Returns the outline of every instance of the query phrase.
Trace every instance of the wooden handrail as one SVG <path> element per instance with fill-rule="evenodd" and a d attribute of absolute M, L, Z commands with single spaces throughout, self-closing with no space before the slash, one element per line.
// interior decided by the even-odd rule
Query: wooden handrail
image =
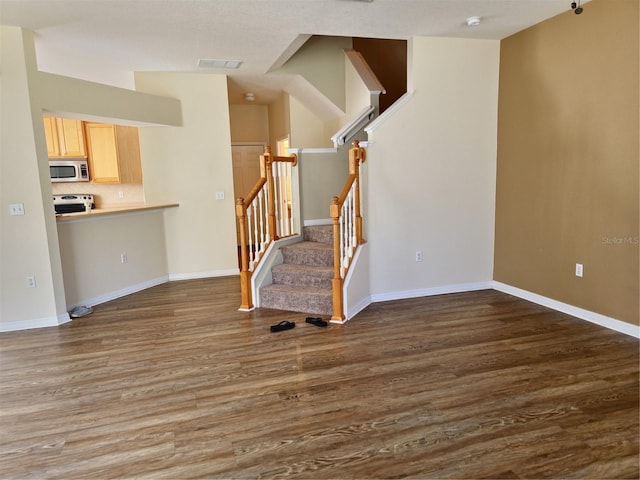
<path fill-rule="evenodd" d="M 366 159 L 366 151 L 359 145 L 359 141 L 355 140 L 349 152 L 349 173 L 344 186 L 339 196 L 333 196 L 330 208 L 330 214 L 333 226 L 333 239 L 334 269 L 332 284 L 332 295 L 333 309 L 332 320 L 342 321 L 345 317 L 344 312 L 342 288 L 343 282 L 350 265 L 343 265 L 341 250 L 341 233 L 340 226 L 342 209 L 349 194 L 353 191 L 353 211 L 356 245 L 362 245 L 365 241 L 362 234 L 362 219 L 360 209 L 360 166 Z"/>
<path fill-rule="evenodd" d="M 264 251 L 272 241 L 279 238 L 277 230 L 273 172 L 272 165 L 277 162 L 288 163 L 297 166 L 297 155 L 293 154 L 289 156 L 272 156 L 270 146 L 266 146 L 264 154 L 260 156 L 260 177 L 256 184 L 246 198 L 236 198 L 236 212 L 240 241 L 240 258 L 241 310 L 250 310 L 254 309 L 251 281 L 253 271 L 262 259 Z M 250 246 L 249 241 L 250 235 L 247 211 L 264 188 L 267 184 L 266 194 L 267 210 L 266 241 L 262 245 L 258 256 L 250 267 L 249 248 L 254 248 L 253 252 L 256 253 L 256 245 Z M 262 211 L 253 215 L 262 215 Z M 258 243 L 258 238 L 254 238 L 254 242 Z M 266 232 L 260 230 L 261 234 Z"/>

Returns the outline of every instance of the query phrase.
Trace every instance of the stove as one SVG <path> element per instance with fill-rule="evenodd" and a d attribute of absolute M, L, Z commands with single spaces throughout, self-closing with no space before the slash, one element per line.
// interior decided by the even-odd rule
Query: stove
<path fill-rule="evenodd" d="M 91 205 L 91 209 L 95 209 L 95 205 L 93 195 L 89 194 L 64 194 L 62 195 L 54 195 L 53 197 L 55 212 L 57 214 L 73 213 L 86 211 L 85 203 L 89 202 Z"/>

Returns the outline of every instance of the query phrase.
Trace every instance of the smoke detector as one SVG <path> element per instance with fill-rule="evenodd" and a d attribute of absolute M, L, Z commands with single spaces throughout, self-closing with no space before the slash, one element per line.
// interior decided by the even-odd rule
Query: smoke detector
<path fill-rule="evenodd" d="M 479 16 L 471 16 L 466 19 L 466 22 L 467 26 L 477 26 L 480 24 L 481 20 Z"/>

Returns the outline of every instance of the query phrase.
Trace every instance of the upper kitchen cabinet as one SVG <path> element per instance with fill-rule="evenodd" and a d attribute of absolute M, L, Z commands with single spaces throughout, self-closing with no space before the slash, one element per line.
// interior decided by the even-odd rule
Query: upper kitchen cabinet
<path fill-rule="evenodd" d="M 137 128 L 124 126 L 90 122 L 84 122 L 89 161 L 90 177 L 93 183 L 119 183 L 142 184 L 142 173 L 138 133 Z"/>
<path fill-rule="evenodd" d="M 69 158 L 86 157 L 85 141 L 83 127 L 81 121 L 72 119 L 44 116 L 45 133 L 47 142 L 48 156 L 51 158 Z"/>

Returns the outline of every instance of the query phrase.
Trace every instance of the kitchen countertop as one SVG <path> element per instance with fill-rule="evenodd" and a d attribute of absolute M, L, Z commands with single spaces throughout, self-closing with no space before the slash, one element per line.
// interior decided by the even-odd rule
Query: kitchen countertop
<path fill-rule="evenodd" d="M 127 214 L 139 212 L 144 212 L 162 209 L 179 207 L 179 204 L 176 203 L 172 204 L 144 205 L 137 206 L 117 207 L 93 209 L 89 213 L 81 212 L 56 215 L 56 221 L 59 223 L 69 221 L 77 221 L 86 220 L 98 217 Z"/>

